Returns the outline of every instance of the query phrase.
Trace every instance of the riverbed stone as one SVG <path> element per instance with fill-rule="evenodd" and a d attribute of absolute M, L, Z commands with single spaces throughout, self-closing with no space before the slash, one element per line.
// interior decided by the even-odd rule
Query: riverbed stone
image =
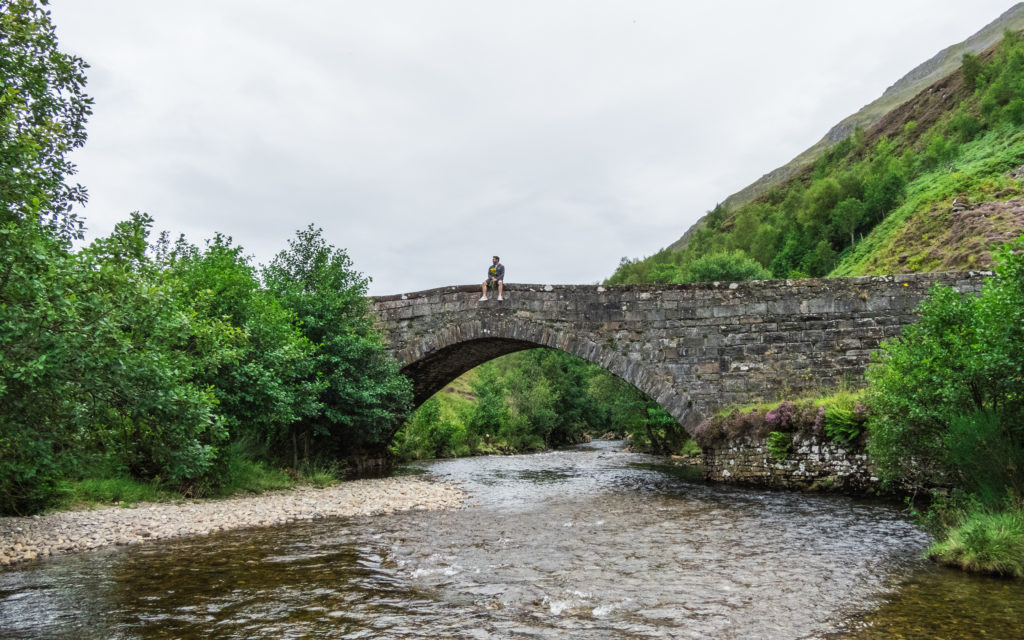
<path fill-rule="evenodd" d="M 465 493 L 453 484 L 403 477 L 351 481 L 320 489 L 307 487 L 287 491 L 217 500 L 192 501 L 181 503 L 143 503 L 131 508 L 113 506 L 87 511 L 68 511 L 41 516 L 0 518 L 0 564 L 5 566 L 56 554 L 94 549 L 110 545 L 135 545 L 161 539 L 208 534 L 219 531 L 261 526 L 271 526 L 288 521 L 344 516 L 356 517 L 407 510 L 461 508 Z"/>

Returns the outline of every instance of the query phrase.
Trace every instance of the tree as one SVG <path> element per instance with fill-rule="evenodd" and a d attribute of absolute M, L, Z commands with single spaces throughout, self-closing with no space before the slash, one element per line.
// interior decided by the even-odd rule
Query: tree
<path fill-rule="evenodd" d="M 851 247 L 855 242 L 855 232 L 863 222 L 864 216 L 864 205 L 858 198 L 847 198 L 836 205 L 832 215 L 834 229 L 844 236 L 848 234 Z"/>
<path fill-rule="evenodd" d="M 285 441 L 277 438 L 272 444 L 290 448 L 293 462 L 309 460 L 311 450 L 324 456 L 338 458 L 383 452 L 407 416 L 411 405 L 411 382 L 399 374 L 397 365 L 388 355 L 379 336 L 372 328 L 365 296 L 369 280 L 355 270 L 347 252 L 326 243 L 321 230 L 310 225 L 289 242 L 289 248 L 279 253 L 262 272 L 267 287 L 284 305 L 295 313 L 305 337 L 317 345 L 316 370 L 325 382 L 318 399 L 322 409 L 319 414 L 293 423 Z"/>
<path fill-rule="evenodd" d="M 76 270 L 70 287 L 81 300 L 71 325 L 64 332 L 69 349 L 59 354 L 67 400 L 73 403 L 77 436 L 137 478 L 162 480 L 186 490 L 202 491 L 205 484 L 216 484 L 228 434 L 212 388 L 198 381 L 201 372 L 233 363 L 238 357 L 239 335 L 222 318 L 203 318 L 181 303 L 166 275 L 148 256 L 148 238 L 153 219 L 138 212 L 117 225 L 109 237 L 97 239 L 76 256 Z"/>
<path fill-rule="evenodd" d="M 775 277 L 782 278 L 797 277 L 795 273 L 808 249 L 809 240 L 806 234 L 801 230 L 797 229 L 792 231 L 785 236 L 782 247 L 774 257 L 769 266 L 770 271 Z"/>
<path fill-rule="evenodd" d="M 190 305 L 198 317 L 213 321 L 225 321 L 231 326 L 237 346 L 236 358 L 229 364 L 200 371 L 196 381 L 214 390 L 219 402 L 219 409 L 234 439 L 246 439 L 262 442 L 287 439 L 288 430 L 293 423 L 318 413 L 321 408 L 317 397 L 327 382 L 314 376 L 316 345 L 303 336 L 293 312 L 285 307 L 268 291 L 261 289 L 256 271 L 240 246 L 234 246 L 230 237 L 217 234 L 203 250 L 180 239 L 172 249 L 168 249 L 161 258 L 166 275 L 182 305 Z"/>
<path fill-rule="evenodd" d="M 728 211 L 723 204 L 719 203 L 711 210 L 707 212 L 705 219 L 707 228 L 714 230 L 718 228 L 728 215 Z"/>
<path fill-rule="evenodd" d="M 872 224 L 881 221 L 899 202 L 905 194 L 907 180 L 903 172 L 902 164 L 896 159 L 889 157 L 885 157 L 873 163 L 868 177 L 865 181 L 864 192 L 864 216 Z"/>
<path fill-rule="evenodd" d="M 653 403 L 649 398 L 632 385 L 603 369 L 597 368 L 588 383 L 588 395 L 595 399 L 597 406 L 597 417 L 592 426 L 599 428 L 603 431 L 613 431 L 621 436 L 630 433 L 636 435 L 644 433 L 648 409 Z"/>
<path fill-rule="evenodd" d="M 723 252 L 704 255 L 692 262 L 684 272 L 682 282 L 690 282 L 735 281 L 750 280 L 763 280 L 771 278 L 771 273 L 755 260 L 741 250 L 730 252 Z"/>
<path fill-rule="evenodd" d="M 951 133 L 955 135 L 960 143 L 965 143 L 971 141 L 983 127 L 982 122 L 964 110 L 962 105 L 951 118 L 948 125 Z"/>
<path fill-rule="evenodd" d="M 801 263 L 801 269 L 812 277 L 825 277 L 835 266 L 838 259 L 838 255 L 832 247 L 830 242 L 825 239 L 821 239 L 810 252 L 805 255 Z"/>
<path fill-rule="evenodd" d="M 977 298 L 937 285 L 920 307 L 921 321 L 905 329 L 901 337 L 884 344 L 877 361 L 869 370 L 869 403 L 872 410 L 869 449 L 883 474 L 890 479 L 904 478 L 920 486 L 951 478 L 977 490 L 984 483 L 985 493 L 998 499 L 1007 486 L 1020 493 L 1024 488 L 1024 352 L 1024 236 L 998 251 L 996 273 Z M 993 470 L 998 478 L 997 486 L 991 487 Z"/>
<path fill-rule="evenodd" d="M 509 412 L 505 395 L 505 389 L 494 368 L 485 364 L 480 369 L 480 374 L 471 387 L 476 398 L 476 402 L 467 420 L 467 432 L 474 445 L 481 439 L 486 441 L 506 427 L 509 420 Z"/>
<path fill-rule="evenodd" d="M 660 406 L 647 407 L 647 419 L 644 424 L 644 429 L 652 452 L 658 455 L 673 455 L 679 453 L 689 436 L 679 422 Z"/>
<path fill-rule="evenodd" d="M 71 212 L 72 205 L 84 203 L 87 195 L 83 187 L 66 183 L 66 178 L 75 173 L 75 166 L 68 159 L 69 152 L 83 145 L 86 139 L 85 122 L 91 111 L 92 99 L 84 94 L 86 64 L 79 58 L 59 51 L 46 0 L 0 0 L 0 75 L 4 80 L 4 90 L 0 97 L 0 124 L 4 131 L 0 138 L 0 200 L 3 204 L 0 222 L 6 225 L 20 219 L 31 218 L 46 220 L 57 235 L 65 241 L 81 235 L 81 225 Z"/>
<path fill-rule="evenodd" d="M 754 239 L 761 224 L 761 217 L 754 206 L 748 206 L 738 212 L 728 238 L 728 246 L 730 250 L 738 249 L 749 252 L 754 243 Z"/>
<path fill-rule="evenodd" d="M 842 194 L 842 188 L 839 182 L 833 178 L 824 178 L 815 181 L 805 194 L 801 208 L 798 214 L 798 220 L 809 230 L 819 229 L 828 224 L 829 215 L 840 199 Z"/>
<path fill-rule="evenodd" d="M 75 169 L 66 156 L 85 141 L 84 125 L 92 102 L 83 92 L 85 63 L 60 51 L 45 3 L 28 0 L 0 1 L 0 75 L 4 82 L 0 100 L 0 265 L 0 513 L 27 513 L 46 507 L 57 495 L 57 478 L 63 466 L 62 448 L 67 440 L 66 418 L 74 413 L 66 399 L 60 354 L 73 353 L 66 328 L 75 321 L 77 300 L 67 285 L 75 264 L 67 251 L 70 239 L 80 236 L 80 225 L 70 213 L 70 206 L 85 201 L 85 189 L 64 183 Z"/>
<path fill-rule="evenodd" d="M 965 52 L 962 57 L 962 63 L 961 70 L 964 81 L 964 85 L 968 91 L 973 92 L 976 88 L 979 75 L 981 71 L 981 64 L 977 55 L 970 52 Z"/>
<path fill-rule="evenodd" d="M 645 281 L 655 283 L 668 283 L 676 281 L 680 278 L 681 271 L 679 266 L 673 263 L 652 263 L 649 273 Z"/>
<path fill-rule="evenodd" d="M 773 224 L 766 222 L 758 229 L 748 252 L 750 256 L 762 265 L 769 265 L 779 250 L 782 239 L 782 235 L 779 229 Z"/>
<path fill-rule="evenodd" d="M 556 438 L 555 433 L 567 418 L 559 414 L 556 405 L 559 399 L 552 385 L 546 377 L 528 378 L 529 373 L 520 368 L 506 378 L 505 385 L 508 390 L 509 416 L 499 431 L 499 435 L 516 451 L 538 450 L 551 445 Z"/>
<path fill-rule="evenodd" d="M 4 304 L 0 317 L 0 509 L 6 512 L 26 512 L 46 507 L 56 498 L 55 478 L 76 474 L 95 464 L 143 479 L 160 479 L 167 484 L 195 492 L 216 482 L 227 435 L 212 388 L 196 382 L 201 372 L 224 366 L 236 358 L 238 343 L 236 332 L 219 318 L 200 318 L 186 305 L 147 254 L 151 218 L 135 213 L 129 220 L 119 223 L 109 237 L 98 239 L 77 254 L 53 253 L 50 268 L 31 279 L 16 271 L 3 295 L 14 304 Z M 31 304 L 22 301 L 34 293 Z"/>

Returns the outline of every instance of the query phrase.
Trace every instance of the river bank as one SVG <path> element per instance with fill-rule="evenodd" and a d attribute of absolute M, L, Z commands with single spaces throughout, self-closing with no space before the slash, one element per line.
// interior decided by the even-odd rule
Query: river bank
<path fill-rule="evenodd" d="M 339 516 L 362 516 L 414 509 L 432 510 L 458 508 L 463 504 L 464 492 L 454 485 L 408 477 L 350 481 L 324 488 L 300 487 L 293 490 L 217 500 L 186 501 L 173 503 L 141 503 L 130 508 L 107 507 L 90 510 L 61 512 L 39 516 L 0 518 L 0 565 L 5 566 L 42 557 L 114 545 L 138 544 L 148 540 L 207 535 L 214 532 Z"/>

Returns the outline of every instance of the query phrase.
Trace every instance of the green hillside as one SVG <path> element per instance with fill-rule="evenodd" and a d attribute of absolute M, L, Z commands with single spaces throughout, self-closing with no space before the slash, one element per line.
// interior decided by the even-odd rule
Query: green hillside
<path fill-rule="evenodd" d="M 944 49 L 928 60 L 914 68 L 891 86 L 878 98 L 832 127 L 821 140 L 786 164 L 767 173 L 751 184 L 726 198 L 721 204 L 728 210 L 732 211 L 765 194 L 775 186 L 784 182 L 814 162 L 830 147 L 853 134 L 858 128 L 870 129 L 889 113 L 941 79 L 953 72 L 959 67 L 964 53 L 979 53 L 986 50 L 999 41 L 1006 30 L 1017 31 L 1024 29 L 1024 3 L 1018 3 L 1005 12 L 1001 16 L 967 39 Z M 667 247 L 671 250 L 680 250 L 686 246 L 692 233 L 706 224 L 707 220 L 704 216 L 680 238 Z"/>
<path fill-rule="evenodd" d="M 888 113 L 869 129 L 858 128 L 853 134 L 828 148 L 811 164 L 735 211 L 721 205 L 707 214 L 702 225 L 690 230 L 685 248 L 663 250 L 643 260 L 625 260 L 606 283 L 679 282 L 708 279 L 820 277 L 988 267 L 994 246 L 1019 235 L 1024 227 L 1024 202 L 1019 200 L 1024 168 L 1024 36 L 1008 30 L 1001 41 L 979 55 L 964 53 L 961 66 Z"/>

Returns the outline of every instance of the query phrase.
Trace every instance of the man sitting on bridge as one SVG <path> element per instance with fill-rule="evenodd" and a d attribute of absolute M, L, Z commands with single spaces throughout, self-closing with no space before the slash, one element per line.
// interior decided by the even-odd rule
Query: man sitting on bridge
<path fill-rule="evenodd" d="M 502 301 L 503 285 L 503 281 L 505 269 L 503 265 L 500 264 L 498 256 L 492 256 L 492 264 L 488 269 L 488 277 L 484 282 L 482 288 L 482 296 L 480 301 L 487 301 L 487 290 L 489 285 L 492 286 L 495 282 L 498 289 L 498 301 Z"/>

